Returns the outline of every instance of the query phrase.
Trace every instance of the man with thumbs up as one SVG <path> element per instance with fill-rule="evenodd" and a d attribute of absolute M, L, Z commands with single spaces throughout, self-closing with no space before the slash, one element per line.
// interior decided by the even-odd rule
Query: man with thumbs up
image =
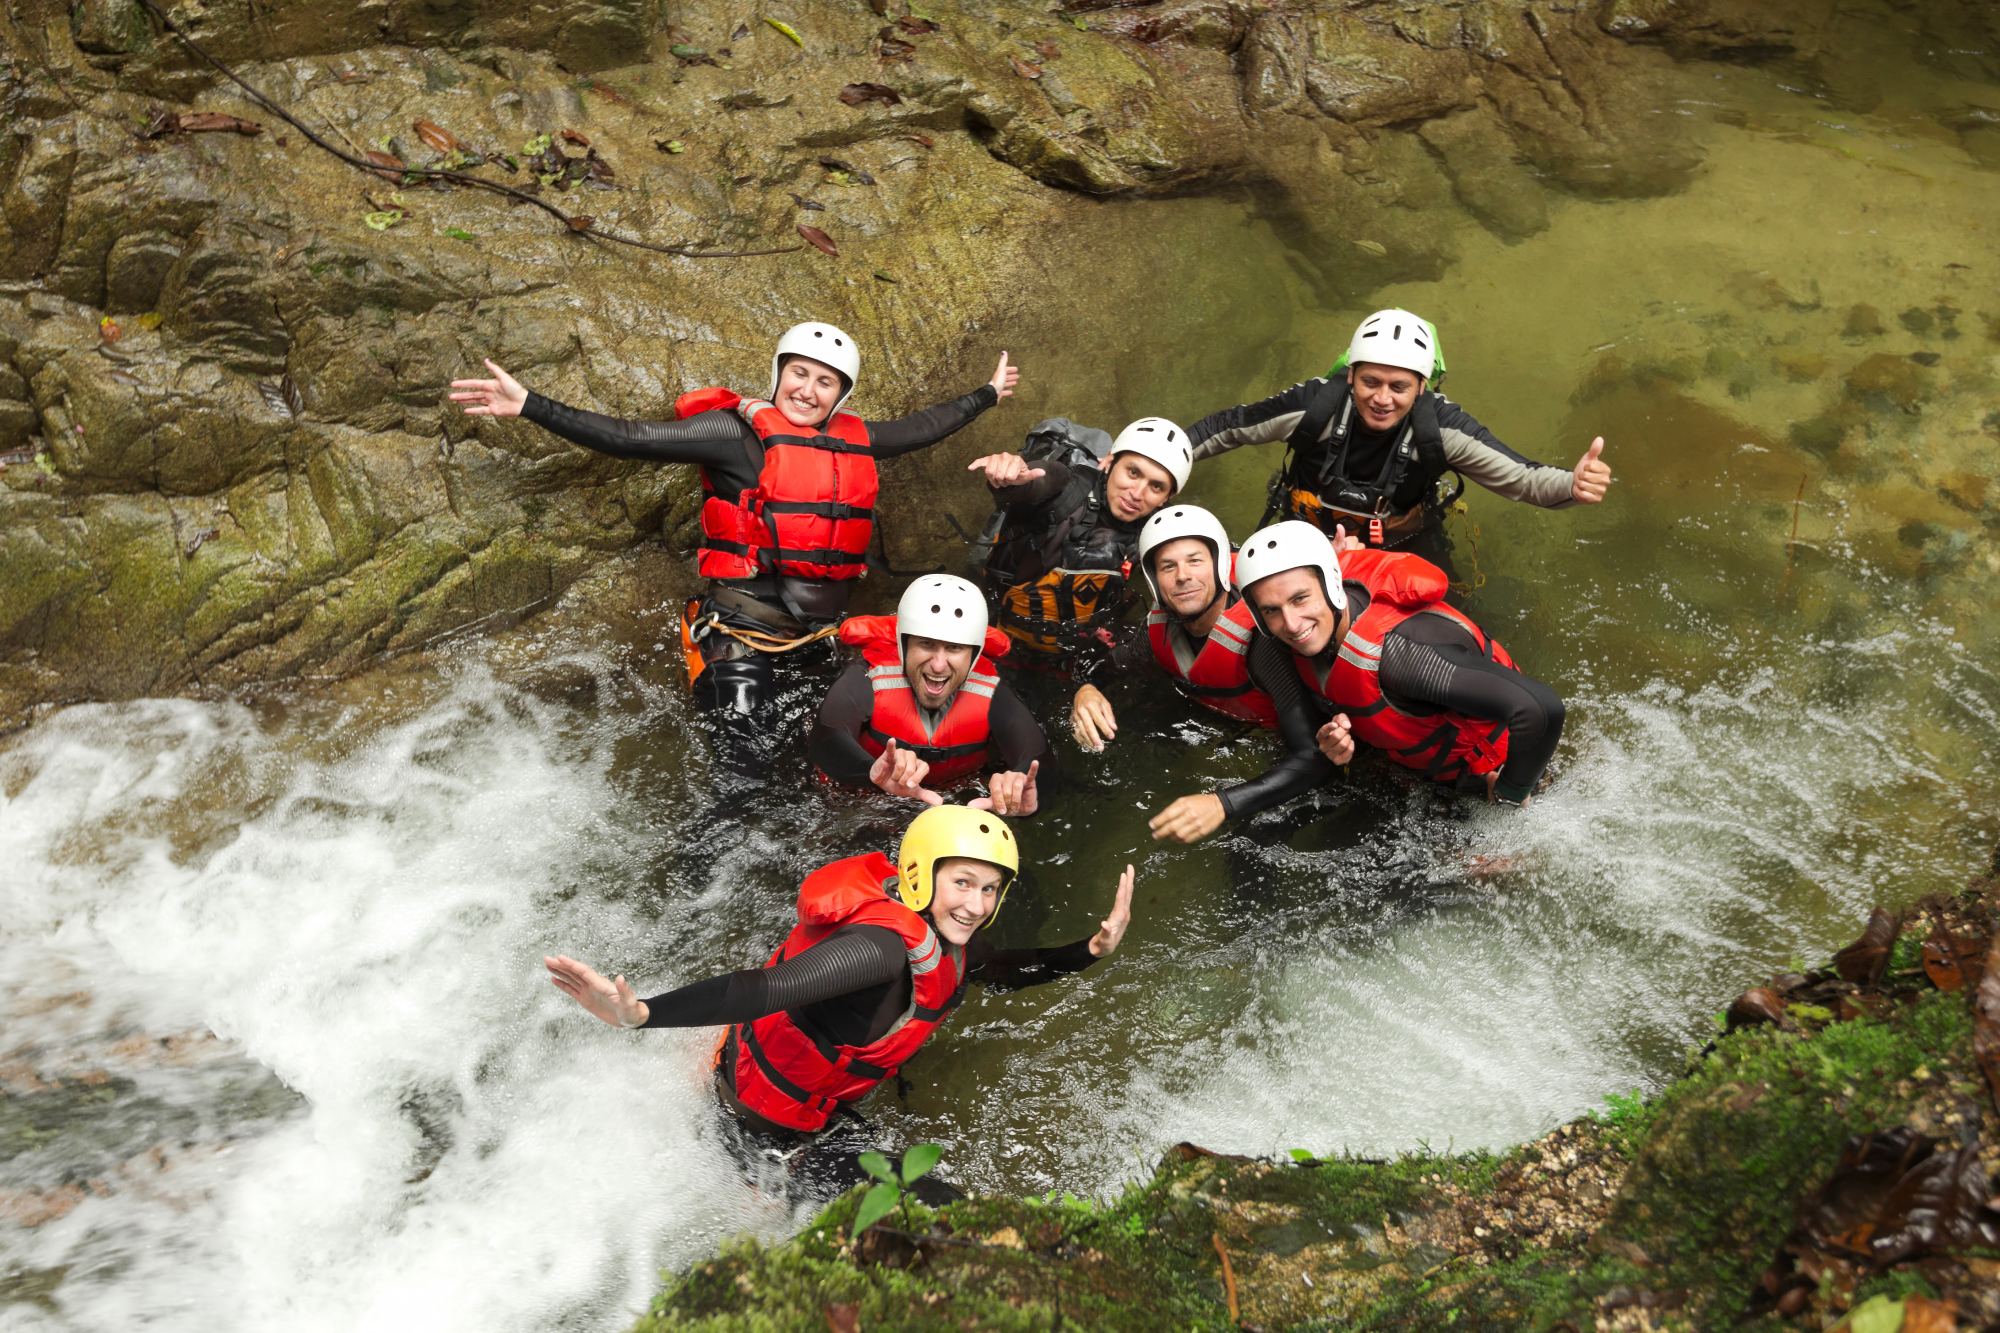
<path fill-rule="evenodd" d="M 1441 499 L 1438 482 L 1450 471 L 1507 498 L 1554 509 L 1603 501 L 1612 473 L 1603 459 L 1600 437 L 1570 471 L 1537 462 L 1511 450 L 1464 410 L 1436 391 L 1446 372 L 1433 325 L 1408 311 L 1390 308 L 1367 317 L 1328 376 L 1306 381 L 1261 402 L 1229 408 L 1204 417 L 1189 431 L 1196 461 L 1242 446 L 1287 441 L 1287 462 L 1276 479 L 1264 523 L 1296 517 L 1331 533 L 1340 524 L 1366 548 L 1402 546 L 1439 522 L 1455 495 Z"/>

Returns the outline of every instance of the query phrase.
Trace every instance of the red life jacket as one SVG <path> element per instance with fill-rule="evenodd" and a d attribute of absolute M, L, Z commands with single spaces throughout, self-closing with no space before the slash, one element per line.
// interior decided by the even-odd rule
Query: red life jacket
<path fill-rule="evenodd" d="M 989 627 L 982 650 L 962 686 L 953 694 L 935 731 L 927 730 L 906 674 L 895 616 L 852 617 L 843 624 L 839 636 L 844 643 L 861 647 L 873 691 L 872 714 L 858 741 L 873 756 L 881 755 L 892 737 L 901 749 L 913 751 L 931 767 L 925 784 L 935 786 L 971 776 L 982 768 L 990 736 L 989 706 L 999 678 L 992 658 L 1005 654 L 1011 642 L 1005 634 Z"/>
<path fill-rule="evenodd" d="M 1252 607 L 1240 597 L 1221 614 L 1192 661 L 1183 668 L 1171 630 L 1174 621 L 1157 606 L 1147 616 L 1148 635 L 1156 662 L 1178 681 L 1179 688 L 1203 705 L 1221 713 L 1274 730 L 1279 725 L 1273 701 L 1251 683 L 1247 656 L 1255 631 Z"/>
<path fill-rule="evenodd" d="M 881 1082 L 893 1076 L 962 1000 L 965 987 L 962 951 L 943 944 L 927 920 L 889 895 L 898 870 L 886 856 L 873 853 L 836 861 L 810 874 L 801 886 L 798 902 L 799 923 L 766 964 L 770 967 L 797 955 L 847 924 L 867 924 L 893 929 L 904 939 L 913 985 L 912 1002 L 902 1021 L 884 1038 L 863 1047 L 825 1045 L 796 1025 L 785 1010 L 733 1027 L 728 1037 L 737 1047 L 733 1061 L 735 1096 L 745 1107 L 774 1124 L 808 1132 L 820 1129 L 838 1108 L 861 1100 Z"/>
<path fill-rule="evenodd" d="M 768 402 L 744 399 L 730 390 L 713 388 L 687 393 L 675 402 L 677 419 L 714 409 L 735 409 L 762 441 L 765 452 L 757 486 L 731 501 L 710 491 L 699 515 L 703 536 L 697 570 L 703 577 L 743 579 L 767 570 L 795 578 L 837 580 L 859 578 L 865 571 L 865 555 L 873 534 L 872 509 L 879 491 L 876 466 L 865 424 L 853 414 L 837 413 L 814 434 L 804 434 Z"/>
<path fill-rule="evenodd" d="M 1303 681 L 1349 717 L 1354 738 L 1381 749 L 1397 762 L 1448 783 L 1465 774 L 1482 775 L 1499 769 L 1506 759 L 1508 740 L 1506 722 L 1471 718 L 1446 710 L 1422 717 L 1402 712 L 1391 703 L 1380 686 L 1378 671 L 1383 640 L 1390 631 L 1413 615 L 1439 615 L 1464 625 L 1488 658 L 1510 668 L 1515 664 L 1505 650 L 1467 617 L 1442 601 L 1449 580 L 1441 569 L 1411 554 L 1366 550 L 1341 554 L 1342 577 L 1366 586 L 1371 601 L 1342 642 L 1332 666 L 1323 677 L 1314 662 L 1295 656 Z"/>

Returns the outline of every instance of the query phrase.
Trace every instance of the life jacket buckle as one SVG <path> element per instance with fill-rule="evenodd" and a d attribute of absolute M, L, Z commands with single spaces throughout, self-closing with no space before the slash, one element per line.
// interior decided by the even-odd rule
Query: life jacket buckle
<path fill-rule="evenodd" d="M 1381 518 L 1378 516 L 1371 519 L 1369 524 L 1370 544 L 1378 549 L 1384 545 L 1384 526 Z"/>

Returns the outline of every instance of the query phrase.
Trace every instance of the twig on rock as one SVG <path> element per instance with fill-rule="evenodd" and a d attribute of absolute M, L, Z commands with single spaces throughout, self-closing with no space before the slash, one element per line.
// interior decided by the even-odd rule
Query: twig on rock
<path fill-rule="evenodd" d="M 406 174 L 450 180 L 508 196 L 537 207 L 563 222 L 569 230 L 625 245 L 680 257 L 698 258 L 759 256 L 792 252 L 804 248 L 799 246 L 743 251 L 701 251 L 682 246 L 666 246 L 598 229 L 594 220 L 573 217 L 546 201 L 521 190 L 463 172 L 440 168 L 405 167 Z M 300 132 L 313 145 L 356 168 L 372 172 L 379 171 L 375 165 L 333 146 L 279 103 L 244 80 L 195 41 L 153 0 L 134 0 L 151 13 L 189 49 L 246 92 L 256 102 Z"/>

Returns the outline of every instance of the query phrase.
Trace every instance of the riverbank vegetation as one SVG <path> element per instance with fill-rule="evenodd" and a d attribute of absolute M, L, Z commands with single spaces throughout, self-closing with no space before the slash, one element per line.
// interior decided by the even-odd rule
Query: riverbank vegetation
<path fill-rule="evenodd" d="M 1182 1144 L 1168 1152 L 1154 1177 L 1111 1200 L 973 1198 L 931 1210 L 911 1201 L 887 1220 L 853 1235 L 860 1190 L 834 1202 L 793 1240 L 771 1246 L 745 1239 L 673 1279 L 633 1331 L 937 1329 L 1585 1329 L 1827 1328 L 1934 1333 L 2000 1324 L 2000 1212 L 1990 1206 L 1989 1174 L 2000 1157 L 2000 955 L 1995 948 L 2000 879 L 1985 876 L 1957 894 L 1928 896 L 1900 917 L 1878 910 L 1862 937 L 1822 968 L 1782 973 L 1732 1003 L 1684 1076 L 1648 1100 L 1633 1096 L 1503 1154 L 1410 1155 L 1392 1161 L 1237 1158 Z"/>

